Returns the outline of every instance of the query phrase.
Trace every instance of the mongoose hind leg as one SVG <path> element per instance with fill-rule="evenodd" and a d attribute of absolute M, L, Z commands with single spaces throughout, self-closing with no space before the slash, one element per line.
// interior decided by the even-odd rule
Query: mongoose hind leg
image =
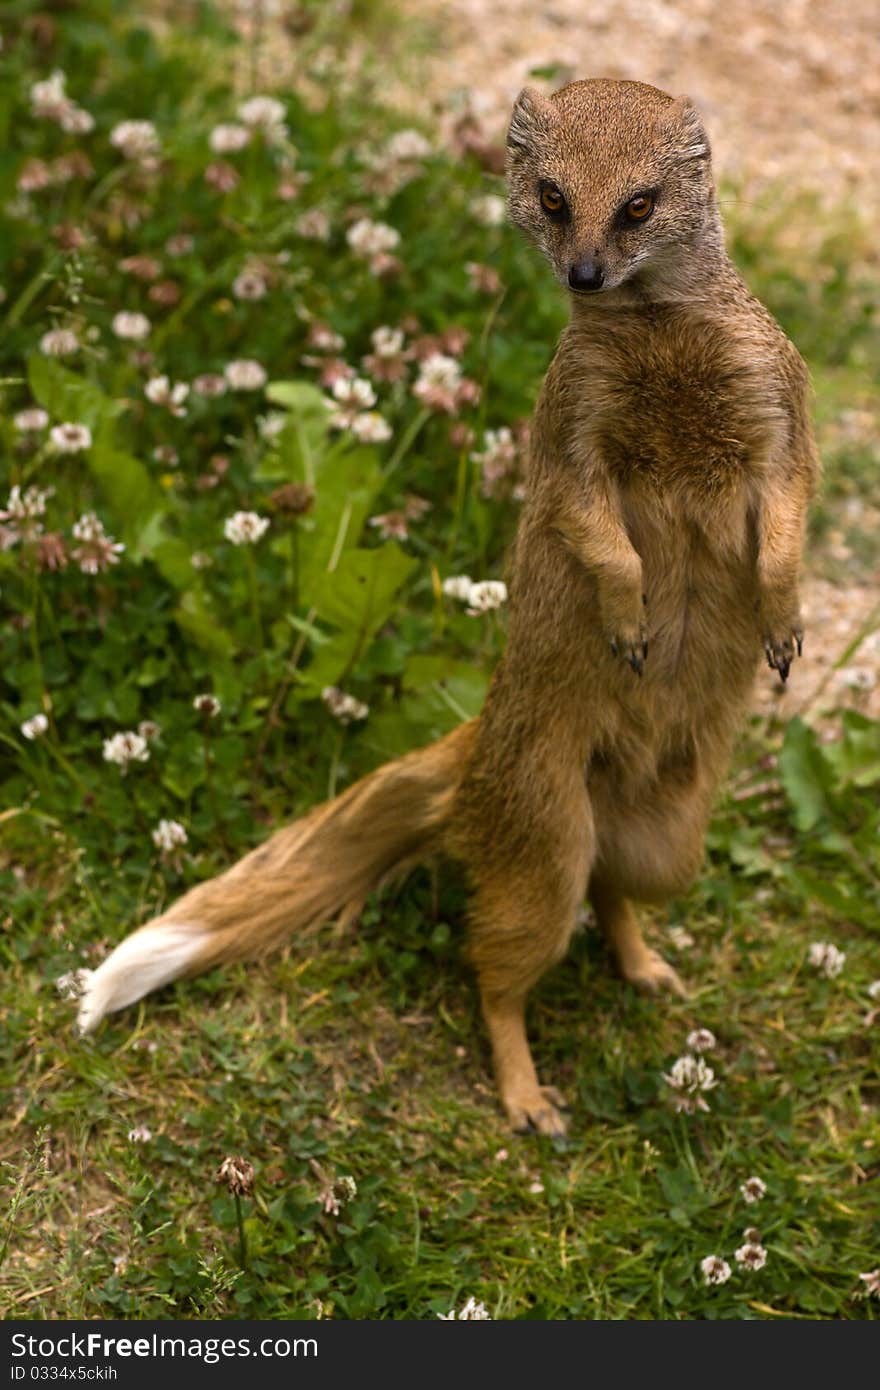
<path fill-rule="evenodd" d="M 566 1132 L 566 1124 L 560 1110 L 565 1104 L 555 1088 L 540 1085 L 525 1032 L 525 1002 L 529 989 L 564 955 L 575 927 L 577 910 L 583 897 L 590 866 L 591 820 L 585 794 L 580 787 L 580 803 L 561 803 L 552 853 L 500 858 L 490 865 L 484 859 L 474 877 L 475 890 L 472 907 L 470 956 L 477 969 L 482 1008 L 492 1047 L 494 1066 L 501 1099 L 513 1129 L 557 1136 Z"/>
<path fill-rule="evenodd" d="M 676 971 L 659 954 L 645 943 L 632 904 L 617 890 L 595 878 L 590 885 L 589 895 L 600 926 L 613 950 L 623 978 L 645 993 L 671 992 L 685 998 L 687 991 Z"/>

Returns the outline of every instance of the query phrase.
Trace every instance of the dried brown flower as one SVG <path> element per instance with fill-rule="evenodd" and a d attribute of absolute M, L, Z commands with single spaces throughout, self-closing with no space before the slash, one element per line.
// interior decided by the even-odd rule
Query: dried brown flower
<path fill-rule="evenodd" d="M 222 1162 L 216 1174 L 216 1182 L 225 1184 L 232 1195 L 237 1196 L 250 1196 L 253 1190 L 255 1171 L 253 1165 L 241 1156 L 227 1156 Z"/>

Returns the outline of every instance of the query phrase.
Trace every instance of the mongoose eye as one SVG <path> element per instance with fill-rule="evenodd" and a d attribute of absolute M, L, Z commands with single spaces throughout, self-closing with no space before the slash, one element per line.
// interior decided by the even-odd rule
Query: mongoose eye
<path fill-rule="evenodd" d="M 565 200 L 559 189 L 552 185 L 545 185 L 542 190 L 540 197 L 541 205 L 544 210 L 552 215 L 559 215 L 565 208 Z"/>
<path fill-rule="evenodd" d="M 633 198 L 626 204 L 626 213 L 628 218 L 635 221 L 644 221 L 654 209 L 654 199 L 647 193 Z"/>

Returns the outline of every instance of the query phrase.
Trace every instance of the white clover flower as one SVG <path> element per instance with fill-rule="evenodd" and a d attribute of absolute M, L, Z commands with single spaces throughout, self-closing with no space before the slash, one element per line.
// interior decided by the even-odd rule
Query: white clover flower
<path fill-rule="evenodd" d="M 37 432 L 45 429 L 49 421 L 48 412 L 38 407 L 32 407 L 17 413 L 13 418 L 13 426 L 21 433 Z"/>
<path fill-rule="evenodd" d="M 409 535 L 406 514 L 401 511 L 393 511 L 388 513 L 375 515 L 369 518 L 369 524 L 377 528 L 382 538 L 386 539 L 407 540 Z"/>
<path fill-rule="evenodd" d="M 268 288 L 264 277 L 257 272 L 249 271 L 242 271 L 233 282 L 232 290 L 236 298 L 247 301 L 257 300 L 265 297 Z"/>
<path fill-rule="evenodd" d="M 833 978 L 840 974 L 846 959 L 846 953 L 841 951 L 830 942 L 813 942 L 809 948 L 808 955 L 809 963 L 827 978 Z"/>
<path fill-rule="evenodd" d="M 146 1125 L 140 1125 L 128 1131 L 128 1140 L 133 1143 L 147 1143 L 152 1137 L 152 1132 Z"/>
<path fill-rule="evenodd" d="M 759 1243 L 747 1243 L 735 1250 L 735 1258 L 738 1264 L 751 1271 L 757 1271 L 765 1266 L 767 1258 L 767 1250 Z"/>
<path fill-rule="evenodd" d="M 93 116 L 70 99 L 61 110 L 59 118 L 59 124 L 66 133 L 83 134 L 91 133 L 95 126 L 95 121 Z"/>
<path fill-rule="evenodd" d="M 117 124 L 110 133 L 110 143 L 122 153 L 124 157 L 133 160 L 142 160 L 156 155 L 159 150 L 159 140 L 157 131 L 152 122 L 145 120 L 127 120 Z"/>
<path fill-rule="evenodd" d="M 375 329 L 371 334 L 371 341 L 375 355 L 381 357 L 397 357 L 402 350 L 404 342 L 404 332 L 400 329 L 384 325 Z"/>
<path fill-rule="evenodd" d="M 318 1195 L 318 1200 L 324 1213 L 335 1217 L 339 1215 L 342 1207 L 350 1202 L 357 1195 L 357 1185 L 352 1175 L 345 1175 L 325 1184 Z"/>
<path fill-rule="evenodd" d="M 186 844 L 189 839 L 185 828 L 180 822 L 170 819 L 161 819 L 151 833 L 154 844 L 163 854 L 169 854 L 175 849 Z"/>
<path fill-rule="evenodd" d="M 69 99 L 66 93 L 66 74 L 60 69 L 53 72 L 50 77 L 33 84 L 30 89 L 30 97 L 33 114 L 40 116 L 53 113 Z"/>
<path fill-rule="evenodd" d="M 135 312 L 121 311 L 114 316 L 111 327 L 116 336 L 124 340 L 141 341 L 150 335 L 152 326 L 150 321 L 143 313 Z"/>
<path fill-rule="evenodd" d="M 174 417 L 183 417 L 187 413 L 183 406 L 183 402 L 187 399 L 190 389 L 189 385 L 185 383 L 172 384 L 166 374 L 149 379 L 144 389 L 144 394 L 150 402 L 166 407 Z"/>
<path fill-rule="evenodd" d="M 504 198 L 496 194 L 488 194 L 475 200 L 471 209 L 477 221 L 488 227 L 498 226 L 504 223 L 506 215 L 506 203 Z"/>
<path fill-rule="evenodd" d="M 716 1086 L 713 1070 L 705 1062 L 703 1058 L 686 1055 L 677 1059 L 668 1074 L 664 1074 L 664 1079 L 675 1094 L 674 1103 L 676 1111 L 680 1113 L 689 1113 L 695 1110 L 708 1111 L 709 1107 L 702 1094 Z"/>
<path fill-rule="evenodd" d="M 144 720 L 139 722 L 137 732 L 149 742 L 157 740 L 161 733 L 161 727 L 155 721 L 149 720 Z"/>
<path fill-rule="evenodd" d="M 14 485 L 10 492 L 6 508 L 0 514 L 0 521 L 12 521 L 18 523 L 30 523 L 45 514 L 47 500 L 54 489 L 41 489 L 34 485 L 28 486 L 22 494 L 20 485 Z"/>
<path fill-rule="evenodd" d="M 880 1000 L 880 978 L 870 984 L 867 988 L 867 993 L 872 1000 Z"/>
<path fill-rule="evenodd" d="M 150 756 L 146 738 L 134 731 L 122 731 L 103 741 L 103 757 L 105 761 L 114 763 L 124 769 L 133 762 L 146 762 Z"/>
<path fill-rule="evenodd" d="M 347 230 L 346 239 L 352 251 L 358 258 L 367 259 L 390 251 L 397 246 L 400 240 L 400 233 L 389 225 L 366 218 L 360 218 Z"/>
<path fill-rule="evenodd" d="M 261 516 L 254 512 L 238 511 L 224 521 L 224 534 L 227 540 L 238 546 L 256 543 L 264 535 L 270 524 L 269 519 Z"/>
<path fill-rule="evenodd" d="M 73 558 L 84 573 L 94 575 L 105 570 L 112 564 L 118 563 L 118 558 L 125 550 L 124 544 L 115 541 L 105 531 L 102 523 L 94 513 L 84 513 L 72 527 L 72 536 L 80 543 L 73 553 Z"/>
<path fill-rule="evenodd" d="M 376 403 L 376 394 L 370 382 L 363 378 L 339 378 L 333 385 L 332 392 L 335 400 L 344 406 L 360 409 L 368 409 Z"/>
<path fill-rule="evenodd" d="M 90 429 L 84 425 L 73 423 L 64 423 L 52 428 L 49 435 L 50 440 L 57 452 L 65 454 L 75 454 L 91 447 L 92 437 Z"/>
<path fill-rule="evenodd" d="M 492 1320 L 483 1302 L 477 1302 L 471 1295 L 458 1313 L 453 1307 L 448 1314 L 437 1315 L 439 1320 Z"/>
<path fill-rule="evenodd" d="M 404 162 L 422 159 L 428 157 L 432 152 L 432 147 L 428 140 L 418 130 L 407 128 L 394 133 L 387 142 L 385 149 L 386 157 L 393 162 Z"/>
<path fill-rule="evenodd" d="M 376 444 L 388 441 L 392 436 L 392 429 L 385 419 L 377 412 L 369 411 L 357 415 L 351 422 L 349 427 L 357 439 L 364 443 Z"/>
<path fill-rule="evenodd" d="M 54 357 L 61 357 L 71 355 L 79 350 L 79 343 L 75 333 L 67 328 L 56 328 L 46 332 L 40 339 L 39 346 L 42 353 L 47 356 Z"/>
<path fill-rule="evenodd" d="M 248 99 L 238 107 L 239 118 L 247 126 L 277 125 L 284 120 L 286 113 L 285 105 L 276 98 L 262 95 L 258 95 Z"/>
<path fill-rule="evenodd" d="M 473 585 L 472 579 L 466 575 L 452 576 L 443 581 L 442 590 L 446 596 L 467 602 Z"/>
<path fill-rule="evenodd" d="M 767 1188 L 763 1180 L 757 1176 L 752 1176 L 745 1180 L 740 1186 L 740 1191 L 747 1204 L 752 1204 L 762 1199 L 766 1194 Z"/>
<path fill-rule="evenodd" d="M 472 584 L 467 597 L 467 613 L 472 616 L 498 609 L 507 601 L 508 593 L 506 584 L 501 581 L 486 580 Z"/>
<path fill-rule="evenodd" d="M 481 466 L 481 489 L 484 496 L 491 497 L 500 483 L 513 473 L 517 459 L 517 446 L 510 428 L 502 427 L 497 430 L 488 429 L 484 433 L 484 446 L 482 452 L 472 452 L 470 458 Z"/>
<path fill-rule="evenodd" d="M 286 112 L 284 104 L 273 97 L 257 95 L 247 100 L 238 107 L 238 118 L 248 127 L 261 130 L 265 138 L 272 143 L 277 143 L 285 139 L 288 133 L 288 129 L 284 119 Z"/>
<path fill-rule="evenodd" d="M 234 390 L 259 390 L 266 384 L 267 374 L 261 363 L 251 359 L 240 359 L 228 363 L 224 369 L 224 376 L 230 388 Z"/>
<path fill-rule="evenodd" d="M 193 708 L 199 713 L 209 718 L 214 718 L 218 716 L 222 708 L 221 703 L 217 697 L 209 693 L 205 693 L 196 696 L 193 701 Z"/>
<path fill-rule="evenodd" d="M 21 171 L 17 180 L 17 189 L 22 193 L 28 193 L 42 190 L 50 186 L 53 181 L 53 172 L 46 162 L 38 159 L 30 159 Z"/>
<path fill-rule="evenodd" d="M 352 696 L 335 687 L 326 687 L 322 692 L 322 698 L 332 714 L 344 725 L 364 719 L 369 715 L 369 707 Z"/>
<path fill-rule="evenodd" d="M 195 377 L 192 383 L 193 390 L 198 394 L 205 397 L 212 398 L 226 394 L 228 390 L 228 383 L 225 377 L 217 373 L 205 373 Z"/>
<path fill-rule="evenodd" d="M 48 728 L 48 720 L 46 715 L 42 713 L 38 713 L 23 722 L 20 726 L 20 731 L 27 740 L 32 741 L 36 739 L 46 732 Z"/>
<path fill-rule="evenodd" d="M 275 411 L 258 417 L 256 422 L 258 432 L 263 439 L 271 441 L 276 438 L 282 433 L 288 422 L 288 415 L 281 411 Z"/>
<path fill-rule="evenodd" d="M 174 258 L 189 254 L 193 250 L 195 243 L 194 237 L 189 233 L 176 233 L 168 238 L 165 243 L 165 249 L 168 255 Z"/>
<path fill-rule="evenodd" d="M 679 926 L 674 926 L 668 929 L 668 935 L 670 942 L 675 949 L 683 951 L 690 949 L 695 944 L 693 936 L 684 928 Z"/>
<path fill-rule="evenodd" d="M 210 133 L 209 138 L 210 148 L 216 153 L 229 153 L 239 151 L 247 145 L 251 138 L 251 131 L 245 126 L 234 123 L 221 123 L 214 127 Z"/>
<path fill-rule="evenodd" d="M 693 1052 L 699 1053 L 713 1049 L 716 1045 L 716 1039 L 713 1033 L 704 1027 L 690 1032 L 686 1041 L 686 1046 Z"/>
<path fill-rule="evenodd" d="M 700 1263 L 700 1267 L 706 1285 L 719 1285 L 728 1281 L 731 1276 L 731 1268 L 728 1263 L 717 1255 L 711 1255 L 704 1258 Z"/>
<path fill-rule="evenodd" d="M 865 1284 L 864 1296 L 880 1297 L 880 1267 L 871 1271 L 858 1274 L 859 1280 Z"/>
<path fill-rule="evenodd" d="M 441 353 L 432 353 L 420 363 L 418 378 L 412 388 L 412 394 L 425 405 L 435 409 L 447 410 L 450 414 L 455 412 L 459 390 L 462 384 L 462 372 L 459 362 L 454 357 Z"/>
<path fill-rule="evenodd" d="M 312 322 L 309 327 L 307 346 L 319 352 L 339 352 L 346 346 L 344 337 L 331 328 L 328 324 L 317 322 Z"/>
<path fill-rule="evenodd" d="M 295 231 L 301 238 L 326 242 L 330 236 L 330 220 L 325 210 L 315 207 L 305 212 L 300 216 L 295 224 Z"/>

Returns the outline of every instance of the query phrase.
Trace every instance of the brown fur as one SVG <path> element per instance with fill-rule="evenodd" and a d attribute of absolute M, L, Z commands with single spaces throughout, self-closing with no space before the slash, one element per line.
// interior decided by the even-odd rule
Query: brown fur
<path fill-rule="evenodd" d="M 199 967 L 269 948 L 291 929 L 356 904 L 377 880 L 438 847 L 465 865 L 472 885 L 471 944 L 502 1100 L 512 1124 L 554 1134 L 564 1130 L 557 1092 L 539 1085 L 525 1035 L 524 1006 L 528 990 L 566 950 L 586 891 L 626 978 L 643 988 L 683 989 L 674 971 L 643 943 L 630 900 L 661 901 L 686 889 L 700 867 L 706 820 L 762 655 L 785 677 L 801 638 L 797 585 L 806 509 L 819 470 L 809 422 L 807 373 L 795 349 L 738 277 L 725 254 L 702 122 L 691 104 L 635 82 L 574 82 L 549 99 L 527 89 L 516 102 L 509 135 L 509 213 L 543 251 L 564 285 L 571 266 L 587 258 L 605 274 L 600 293 L 572 294 L 572 314 L 546 378 L 535 414 L 528 492 L 512 557 L 509 640 L 481 716 L 436 745 L 380 770 L 255 851 L 222 878 L 194 890 L 167 915 L 215 932 Z M 548 180 L 564 194 L 569 217 L 552 222 L 541 209 L 540 190 Z M 629 225 L 622 208 L 645 189 L 656 198 L 645 224 Z"/>

